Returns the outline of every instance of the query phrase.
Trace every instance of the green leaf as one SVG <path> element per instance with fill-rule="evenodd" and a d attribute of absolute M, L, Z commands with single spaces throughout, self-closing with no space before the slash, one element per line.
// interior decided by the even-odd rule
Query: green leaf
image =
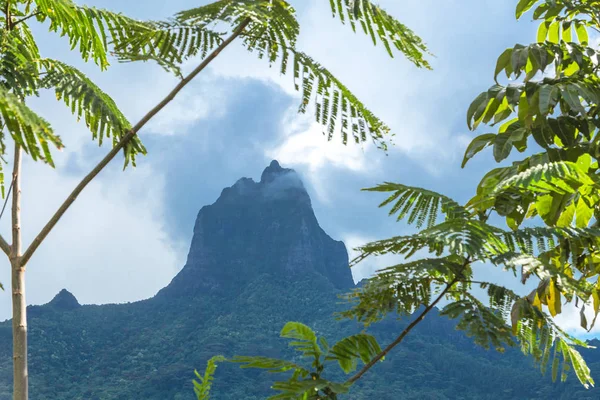
<path fill-rule="evenodd" d="M 114 147 L 131 128 L 131 125 L 119 109 L 113 99 L 104 92 L 80 71 L 73 67 L 56 60 L 42 59 L 40 62 L 46 73 L 41 81 L 40 86 L 54 91 L 58 100 L 62 100 L 65 104 L 78 119 L 84 118 L 87 128 L 91 131 L 93 139 L 97 140 L 101 146 L 105 137 L 112 138 L 112 143 Z M 131 160 L 135 166 L 135 156 L 140 153 L 145 155 L 146 151 L 137 134 L 125 149 L 125 160 L 126 164 Z"/>
<path fill-rule="evenodd" d="M 294 347 L 297 351 L 302 352 L 304 356 L 311 357 L 317 360 L 322 353 L 322 352 L 317 342 L 317 338 L 313 330 L 301 323 L 297 322 L 287 322 L 281 331 L 280 336 L 286 338 L 295 340 L 290 343 L 290 346 Z"/>
<path fill-rule="evenodd" d="M 497 83 L 497 78 L 498 74 L 510 64 L 512 57 L 513 48 L 508 48 L 500 55 L 497 61 L 497 62 L 494 74 L 494 79 Z"/>
<path fill-rule="evenodd" d="M 581 114 L 584 118 L 587 114 L 585 109 L 581 103 L 579 96 L 579 91 L 574 86 L 570 85 L 561 88 L 561 93 L 562 97 L 567 103 L 572 110 L 577 112 Z"/>
<path fill-rule="evenodd" d="M 391 57 L 393 57 L 392 46 L 403 54 L 410 61 L 418 67 L 422 67 L 431 69 L 429 62 L 425 59 L 425 55 L 428 54 L 428 49 L 422 39 L 406 26 L 395 19 L 376 4 L 368 0 L 361 0 L 357 1 L 351 0 L 330 0 L 330 4 L 331 10 L 334 16 L 338 16 L 341 22 L 349 21 L 353 31 L 356 23 L 360 23 L 363 28 L 364 33 L 370 36 L 375 45 L 378 40 L 382 42 Z"/>
<path fill-rule="evenodd" d="M 539 110 L 542 115 L 547 115 L 554 106 L 557 100 L 557 96 L 559 92 L 558 88 L 552 85 L 545 84 L 540 86 L 539 93 Z"/>
<path fill-rule="evenodd" d="M 511 133 L 507 132 L 497 134 L 494 143 L 493 152 L 494 158 L 496 162 L 500 162 L 509 156 L 512 148 Z"/>
<path fill-rule="evenodd" d="M 50 31 L 59 32 L 61 36 L 67 36 L 72 50 L 78 47 L 84 61 L 91 59 L 103 69 L 109 65 L 107 52 L 108 48 L 108 37 L 117 38 L 134 35 L 138 28 L 143 25 L 141 22 L 130 19 L 120 14 L 100 9 L 79 6 L 70 0 L 33 0 L 37 6 L 37 16 L 40 21 L 50 20 Z"/>
<path fill-rule="evenodd" d="M 588 34 L 587 29 L 584 23 L 580 21 L 576 21 L 575 24 L 575 30 L 577 35 L 578 41 L 579 41 L 581 45 L 587 45 L 589 41 L 589 37 Z"/>
<path fill-rule="evenodd" d="M 562 40 L 566 42 L 570 42 L 572 41 L 571 22 L 572 21 L 564 21 L 562 25 Z"/>
<path fill-rule="evenodd" d="M 534 5 L 538 0 L 520 0 L 517 5 L 516 10 L 516 18 L 518 19 Z"/>
<path fill-rule="evenodd" d="M 467 148 L 465 152 L 461 166 L 461 168 L 464 168 L 467 162 L 482 150 L 492 144 L 496 138 L 496 134 L 490 133 L 484 134 L 478 136 L 473 139 Z"/>
<path fill-rule="evenodd" d="M 375 356 L 381 352 L 381 348 L 373 336 L 365 334 L 357 334 L 345 338 L 336 343 L 331 349 L 330 353 L 326 357 L 327 360 L 334 360 L 338 362 L 343 371 L 347 374 L 355 370 L 359 359 L 365 364 L 369 363 Z"/>
<path fill-rule="evenodd" d="M 546 40 L 548 33 L 549 22 L 544 22 L 539 25 L 537 35 L 537 41 L 539 42 L 543 42 Z"/>
<path fill-rule="evenodd" d="M 209 400 L 210 396 L 210 390 L 212 386 L 213 381 L 213 377 L 217 367 L 217 364 L 227 360 L 222 356 L 215 356 L 208 360 L 206 369 L 203 375 L 199 375 L 198 371 L 194 371 L 196 376 L 199 380 L 193 380 L 194 390 L 198 400 Z"/>
<path fill-rule="evenodd" d="M 362 190 L 380 192 L 393 192 L 393 194 L 381 203 L 378 207 L 383 207 L 389 204 L 394 203 L 389 212 L 389 216 L 398 214 L 397 219 L 398 221 L 407 217 L 409 225 L 415 222 L 418 228 L 424 226 L 431 227 L 435 225 L 438 213 L 443 213 L 448 219 L 461 218 L 466 217 L 468 213 L 465 209 L 455 201 L 448 197 L 435 192 L 416 187 L 413 187 L 395 183 L 386 182 L 375 187 L 364 189 Z"/>
<path fill-rule="evenodd" d="M 289 361 L 257 356 L 235 356 L 229 361 L 241 364 L 239 368 L 254 368 L 265 369 L 273 373 L 283 373 L 291 370 L 297 372 L 300 376 L 304 377 L 308 375 L 309 371 L 295 363 Z"/>
<path fill-rule="evenodd" d="M 491 346 L 499 351 L 503 351 L 505 346 L 514 346 L 515 343 L 511 335 L 511 330 L 501 315 L 483 304 L 473 296 L 467 293 L 463 293 L 463 298 L 447 305 L 443 308 L 440 314 L 453 319 L 459 318 L 457 329 L 466 331 L 467 336 L 472 337 L 475 343 L 487 349 Z M 497 301 L 500 294 L 496 293 L 494 297 Z M 499 292 L 499 287 L 493 288 Z"/>
<path fill-rule="evenodd" d="M 591 207 L 590 208 L 582 196 L 577 200 L 576 213 L 576 226 L 579 228 L 583 228 L 587 227 L 593 215 L 593 210 Z"/>
<path fill-rule="evenodd" d="M 473 129 L 473 123 L 478 119 L 477 115 L 482 115 L 486 108 L 488 104 L 489 100 L 488 92 L 483 92 L 470 104 L 467 114 L 467 124 L 469 129 Z"/>
<path fill-rule="evenodd" d="M 19 146 L 35 160 L 41 160 L 53 167 L 54 163 L 50 151 L 50 143 L 60 150 L 64 147 L 59 136 L 55 135 L 49 123 L 33 111 L 20 99 L 15 95 L 7 90 L 2 86 L 0 86 L 0 124 L 8 132 Z M 3 140 L 0 144 L 0 149 L 1 155 L 5 153 L 6 146 Z"/>
<path fill-rule="evenodd" d="M 559 37 L 560 23 L 557 21 L 553 21 L 548 28 L 548 40 L 553 43 L 559 43 Z"/>
<path fill-rule="evenodd" d="M 560 215 L 557 221 L 556 226 L 561 227 L 570 227 L 574 219 L 576 210 L 575 203 L 572 202 L 566 206 L 560 213 Z"/>

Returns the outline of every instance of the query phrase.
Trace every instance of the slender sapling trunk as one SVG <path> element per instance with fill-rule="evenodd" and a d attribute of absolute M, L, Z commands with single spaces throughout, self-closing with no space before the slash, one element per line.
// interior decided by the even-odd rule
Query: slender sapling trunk
<path fill-rule="evenodd" d="M 12 279 L 12 305 L 13 317 L 12 321 L 13 335 L 13 400 L 28 400 L 27 329 L 27 324 L 25 290 L 25 266 L 21 261 L 21 215 L 20 204 L 21 192 L 20 181 L 22 148 L 17 144 L 15 144 L 15 149 L 12 182 L 13 187 L 12 194 L 12 242 L 10 256 Z"/>

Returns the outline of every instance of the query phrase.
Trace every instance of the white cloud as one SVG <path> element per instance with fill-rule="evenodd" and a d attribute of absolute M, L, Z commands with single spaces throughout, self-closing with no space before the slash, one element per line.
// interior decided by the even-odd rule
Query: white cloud
<path fill-rule="evenodd" d="M 99 303 L 132 301 L 150 297 L 167 284 L 182 264 L 181 253 L 174 249 L 162 231 L 161 218 L 161 205 L 153 194 L 162 190 L 162 182 L 148 166 L 120 173 L 113 173 L 110 180 L 101 180 L 91 183 L 59 222 L 32 258 L 27 269 L 27 282 L 28 304 L 38 304 L 47 302 L 63 287 L 71 290 L 81 303 Z M 44 165 L 27 162 L 23 174 L 22 226 L 25 248 L 41 228 L 68 193 L 78 183 L 78 177 L 68 177 L 60 174 Z M 0 293 L 0 319 L 8 318 L 10 307 L 10 290 Z M 7 258 L 1 257 L 0 281 L 6 284 L 10 282 Z M 133 188 L 143 184 L 146 196 L 140 196 L 138 191 L 133 195 Z M 5 213 L 3 224 L 6 233 L 8 219 Z"/>
<path fill-rule="evenodd" d="M 579 308 L 576 308 L 574 303 L 570 303 L 562 306 L 562 313 L 556 316 L 555 321 L 561 328 L 574 335 L 579 336 L 588 334 L 587 330 L 581 327 L 580 313 L 582 305 L 580 301 Z M 584 313 L 586 317 L 588 325 L 593 321 L 594 317 L 593 309 L 591 304 L 587 304 Z M 600 324 L 596 324 L 589 333 L 600 333 Z"/>
<path fill-rule="evenodd" d="M 419 70 L 400 55 L 391 60 L 381 44 L 374 48 L 369 37 L 360 33 L 354 34 L 349 27 L 332 18 L 328 2 L 313 0 L 303 4 L 300 13 L 301 34 L 298 46 L 301 50 L 306 50 L 350 88 L 367 106 L 397 133 L 389 153 L 398 157 L 407 157 L 415 161 L 429 174 L 440 175 L 450 163 L 456 163 L 469 138 L 454 131 L 448 118 L 453 109 L 464 114 L 463 107 L 456 103 L 447 104 L 447 94 L 439 91 L 453 83 L 446 64 L 433 59 L 436 71 Z M 327 185 L 320 177 L 322 168 L 334 166 L 353 173 L 364 171 L 374 157 L 365 157 L 375 149 L 370 146 L 338 145 L 339 137 L 327 144 L 317 123 L 307 124 L 304 116 L 288 120 L 289 125 L 303 127 L 290 133 L 287 125 L 283 143 L 265 151 L 268 156 L 274 155 L 287 163 L 309 165 L 309 179 L 313 180 L 317 188 L 323 188 Z M 294 91 L 291 76 L 281 76 L 277 65 L 269 69 L 266 60 L 259 60 L 240 46 L 234 45 L 226 50 L 212 65 L 212 72 L 217 76 L 258 79 L 279 86 L 286 92 L 299 99 L 298 93 Z M 418 20 L 422 15 L 416 12 L 423 6 L 399 6 L 393 2 L 383 2 L 383 6 L 393 10 L 404 19 Z M 424 38 L 437 31 L 438 27 L 434 24 L 422 24 L 418 31 Z M 445 18 L 441 12 L 427 18 Z M 451 37 L 442 44 L 453 47 Z M 324 201 L 329 197 L 319 190 L 319 194 Z M 310 108 L 308 114 L 309 121 L 314 111 Z"/>
<path fill-rule="evenodd" d="M 307 171 L 306 176 L 313 187 L 320 201 L 329 203 L 331 194 L 321 171 L 324 168 L 335 168 L 353 173 L 365 174 L 376 169 L 379 162 L 379 158 L 371 157 L 376 150 L 371 143 L 359 144 L 351 143 L 344 145 L 338 136 L 329 141 L 323 133 L 322 126 L 314 122 L 314 118 L 309 115 L 298 114 L 294 105 L 286 114 L 282 122 L 282 133 L 280 141 L 273 146 L 265 148 L 264 152 L 268 158 L 276 159 L 285 164 Z"/>

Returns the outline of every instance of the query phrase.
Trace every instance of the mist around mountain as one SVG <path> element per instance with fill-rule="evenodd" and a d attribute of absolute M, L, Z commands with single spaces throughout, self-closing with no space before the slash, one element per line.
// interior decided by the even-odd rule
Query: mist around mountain
<path fill-rule="evenodd" d="M 194 369 L 202 370 L 212 355 L 258 355 L 287 358 L 292 354 L 285 340 L 279 339 L 279 331 L 286 321 L 302 321 L 331 342 L 359 331 L 363 328 L 353 321 L 336 321 L 332 315 L 346 306 L 336 297 L 354 287 L 344 244 L 331 238 L 321 229 L 311 207 L 311 201 L 298 174 L 274 161 L 264 171 L 259 181 L 244 177 L 224 190 L 214 204 L 202 207 L 198 215 L 186 264 L 169 285 L 148 300 L 118 305 L 80 305 L 75 296 L 65 289 L 46 305 L 29 307 L 29 345 L 31 392 L 34 400 L 193 399 L 192 381 Z M 600 390 L 582 388 L 573 374 L 565 384 L 551 382 L 550 376 L 542 377 L 531 361 L 515 349 L 508 349 L 505 354 L 484 350 L 455 328 L 455 323 L 432 312 L 387 359 L 370 371 L 345 398 L 358 400 L 375 399 L 598 399 Z M 223 364 L 218 368 L 213 394 L 214 400 L 263 399 L 275 393 L 269 389 L 275 375 L 249 370 L 241 370 L 235 365 Z M 0 324 L 0 400 L 10 400 L 12 373 L 10 320 Z M 390 318 L 368 329 L 384 345 L 393 340 L 410 320 Z M 595 350 L 584 350 L 583 354 L 600 382 L 600 353 Z"/>

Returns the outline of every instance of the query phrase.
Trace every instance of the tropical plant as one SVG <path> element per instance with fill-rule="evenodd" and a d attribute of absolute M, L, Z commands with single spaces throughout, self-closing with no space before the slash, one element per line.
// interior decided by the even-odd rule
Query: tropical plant
<path fill-rule="evenodd" d="M 231 43 L 238 37 L 249 51 L 269 59 L 270 65 L 279 61 L 281 73 L 293 72 L 295 87 L 303 95 L 299 112 L 306 112 L 311 101 L 315 104 L 316 120 L 323 125 L 328 139 L 339 131 L 345 144 L 351 135 L 354 142 L 361 142 L 370 138 L 384 149 L 389 129 L 332 74 L 306 54 L 295 49 L 299 27 L 293 7 L 283 0 L 222 0 L 177 14 L 173 19 L 163 22 L 140 22 L 110 11 L 77 5 L 70 0 L 0 0 L 2 15 L 0 77 L 0 156 L 6 155 L 6 133 L 14 140 L 13 170 L 7 195 L 12 195 L 12 245 L 0 236 L 0 247 L 10 260 L 12 275 L 14 377 L 14 400 L 28 399 L 27 342 L 27 326 L 24 269 L 34 253 L 80 193 L 120 151 L 124 152 L 126 166 L 130 163 L 135 164 L 135 156 L 146 152 L 136 133 Z M 51 147 L 62 148 L 63 144 L 48 122 L 27 106 L 26 97 L 38 95 L 43 90 L 53 90 L 58 100 L 62 100 L 78 119 L 83 118 L 94 139 L 101 145 L 105 138 L 112 138 L 112 149 L 75 188 L 26 249 L 22 251 L 21 228 L 21 163 L 23 152 L 54 167 Z M 33 21 L 49 24 L 49 30 L 68 38 L 72 50 L 77 50 L 84 61 L 93 60 L 102 70 L 108 67 L 110 53 L 121 62 L 153 60 L 182 79 L 169 94 L 134 126 L 130 124 L 112 99 L 77 69 L 60 61 L 41 57 L 29 24 Z M 358 23 L 376 44 L 380 40 L 392 56 L 394 48 L 419 67 L 430 67 L 425 59 L 426 47 L 414 33 L 368 0 L 332 2 L 332 11 L 342 22 L 347 21 L 354 30 Z M 181 71 L 181 63 L 193 57 L 202 58 L 201 63 L 185 77 Z M 4 174 L 0 171 L 0 184 L 4 196 Z"/>
<path fill-rule="evenodd" d="M 466 150 L 462 166 L 485 148 L 492 147 L 495 161 L 502 162 L 510 156 L 513 148 L 528 156 L 488 172 L 478 185 L 475 196 L 464 205 L 433 191 L 392 183 L 386 183 L 367 190 L 390 194 L 380 206 L 392 205 L 389 214 L 422 229 L 415 234 L 395 237 L 367 244 L 357 249 L 360 253 L 351 266 L 369 257 L 390 254 L 403 256 L 406 261 L 381 270 L 362 287 L 344 297 L 354 305 L 351 309 L 340 313 L 340 317 L 356 319 L 367 326 L 391 314 L 414 318 L 399 336 L 346 382 L 345 391 L 403 339 L 442 300 L 446 303 L 440 314 L 459 320 L 457 326 L 481 346 L 502 351 L 507 347 L 519 345 L 524 353 L 532 355 L 544 373 L 549 366 L 554 380 L 565 380 L 570 369 L 586 388 L 594 384 L 590 371 L 577 349 L 589 345 L 562 330 L 554 320 L 566 303 L 578 307 L 582 328 L 591 330 L 600 311 L 600 226 L 600 179 L 599 175 L 600 141 L 600 90 L 598 49 L 590 39 L 590 30 L 600 31 L 600 3 L 595 0 L 519 0 L 516 9 L 516 18 L 533 9 L 533 19 L 540 21 L 536 43 L 526 46 L 518 44 L 502 53 L 498 59 L 494 77 L 496 83 L 473 101 L 467 112 L 467 124 L 473 131 L 482 125 L 498 126 L 497 132 L 482 134 L 474 138 Z M 500 267 L 520 278 L 523 284 L 536 277 L 538 286 L 531 292 L 520 294 L 496 283 L 473 280 L 473 266 L 477 262 L 490 268 Z M 275 398 L 281 399 L 316 398 L 301 389 Z M 488 223 L 491 216 L 504 217 L 508 230 Z M 486 289 L 487 300 L 476 296 L 473 289 Z M 513 82 L 501 81 L 498 77 L 502 72 Z M 593 311 L 593 319 L 589 322 L 585 307 Z M 268 369 L 257 361 L 253 366 Z M 317 398 L 336 398 L 334 394 Z"/>
<path fill-rule="evenodd" d="M 359 360 L 365 364 L 369 363 L 375 356 L 381 352 L 379 345 L 373 336 L 362 333 L 344 338 L 331 347 L 324 337 L 318 337 L 310 327 L 298 322 L 287 322 L 281 331 L 281 337 L 291 339 L 290 346 L 301 354 L 301 358 L 311 362 L 309 367 L 292 361 L 263 357 L 236 356 L 229 361 L 219 355 L 209 360 L 204 376 L 195 372 L 200 381 L 193 381 L 198 400 L 204 400 L 209 398 L 209 392 L 215 369 L 215 361 L 227 361 L 241 364 L 241 368 L 258 368 L 266 370 L 272 373 L 289 373 L 289 380 L 275 382 L 272 388 L 280 393 L 268 398 L 273 400 L 278 399 L 304 399 L 308 400 L 331 399 L 337 399 L 337 394 L 347 393 L 352 382 L 339 383 L 325 379 L 324 374 L 325 367 L 333 362 L 346 374 L 356 370 Z"/>

